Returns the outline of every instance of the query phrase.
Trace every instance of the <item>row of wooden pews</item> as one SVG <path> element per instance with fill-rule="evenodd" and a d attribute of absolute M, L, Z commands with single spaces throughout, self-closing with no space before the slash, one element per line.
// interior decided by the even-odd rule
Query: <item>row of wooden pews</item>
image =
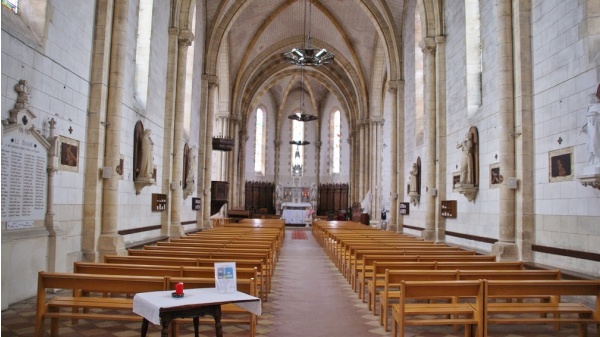
<path fill-rule="evenodd" d="M 132 313 L 133 294 L 149 291 L 174 290 L 177 282 L 184 282 L 186 289 L 215 287 L 214 262 L 236 262 L 237 290 L 267 300 L 275 267 L 285 236 L 285 226 L 282 220 L 265 220 L 245 219 L 238 223 L 224 223 L 218 227 L 188 235 L 181 238 L 146 246 L 141 249 L 130 249 L 127 256 L 117 255 L 106 255 L 102 263 L 75 262 L 73 273 L 39 272 L 35 336 L 40 337 L 44 335 L 44 319 L 50 319 L 50 336 L 59 335 L 59 319 L 71 319 L 74 325 L 80 319 L 128 321 L 142 321 L 141 317 Z M 226 304 L 221 307 L 223 317 L 221 322 L 225 324 L 248 324 L 251 337 L 256 333 L 257 317 L 233 304 Z M 171 325 L 171 336 L 178 336 L 179 324 L 192 319 L 177 319 Z M 70 290 L 71 294 L 47 297 L 48 292 L 62 289 Z M 201 318 L 200 322 L 214 324 L 212 317 Z"/>
<path fill-rule="evenodd" d="M 427 241 L 406 235 L 378 230 L 358 223 L 342 221 L 316 221 L 312 226 L 313 235 L 363 302 L 367 301 L 369 310 L 380 315 L 380 323 L 388 332 L 390 316 L 392 324 L 392 336 L 404 336 L 406 327 L 435 325 L 464 326 L 465 336 L 487 336 L 490 325 L 509 324 L 552 324 L 556 329 L 565 324 L 574 324 L 578 326 L 580 337 L 588 336 L 588 326 L 596 327 L 595 335 L 600 335 L 600 280 L 564 280 L 559 270 L 526 270 L 522 262 L 497 262 L 495 256 L 480 254 L 474 251 Z"/>

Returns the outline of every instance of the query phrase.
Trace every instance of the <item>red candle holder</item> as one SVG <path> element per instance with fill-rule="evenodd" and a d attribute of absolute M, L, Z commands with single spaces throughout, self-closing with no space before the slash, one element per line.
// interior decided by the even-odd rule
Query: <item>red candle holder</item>
<path fill-rule="evenodd" d="M 175 292 L 172 293 L 172 297 L 182 297 L 184 296 L 183 287 L 184 289 L 184 284 L 181 282 L 180 282 L 176 284 L 175 288 Z"/>

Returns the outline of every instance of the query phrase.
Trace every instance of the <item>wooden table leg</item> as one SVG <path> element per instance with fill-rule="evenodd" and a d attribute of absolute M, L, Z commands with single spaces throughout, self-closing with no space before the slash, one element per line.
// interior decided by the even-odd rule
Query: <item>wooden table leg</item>
<path fill-rule="evenodd" d="M 145 318 L 143 318 L 141 330 L 141 337 L 146 337 L 147 332 L 148 328 L 148 320 Z"/>
<path fill-rule="evenodd" d="M 168 337 L 168 329 L 170 322 L 170 317 L 163 317 L 161 320 L 161 337 Z"/>
<path fill-rule="evenodd" d="M 200 317 L 197 316 L 193 317 L 194 331 L 194 335 L 195 337 L 199 337 L 199 318 Z"/>
<path fill-rule="evenodd" d="M 222 327 L 221 318 L 221 307 L 220 305 L 216 305 L 214 308 L 214 315 L 215 325 L 216 337 L 223 337 Z"/>

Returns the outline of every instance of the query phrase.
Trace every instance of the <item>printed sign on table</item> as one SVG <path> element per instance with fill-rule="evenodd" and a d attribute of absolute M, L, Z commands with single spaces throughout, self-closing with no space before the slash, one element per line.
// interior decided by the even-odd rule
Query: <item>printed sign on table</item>
<path fill-rule="evenodd" d="M 215 273 L 215 286 L 217 291 L 225 293 L 233 292 L 237 291 L 236 262 L 217 262 L 214 267 Z"/>

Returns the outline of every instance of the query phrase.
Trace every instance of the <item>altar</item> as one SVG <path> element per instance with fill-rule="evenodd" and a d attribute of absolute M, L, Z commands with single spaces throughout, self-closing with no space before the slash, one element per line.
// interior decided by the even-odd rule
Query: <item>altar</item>
<path fill-rule="evenodd" d="M 312 223 L 312 204 L 308 202 L 283 202 L 281 205 L 281 217 L 285 222 L 285 224 L 304 225 Z"/>

